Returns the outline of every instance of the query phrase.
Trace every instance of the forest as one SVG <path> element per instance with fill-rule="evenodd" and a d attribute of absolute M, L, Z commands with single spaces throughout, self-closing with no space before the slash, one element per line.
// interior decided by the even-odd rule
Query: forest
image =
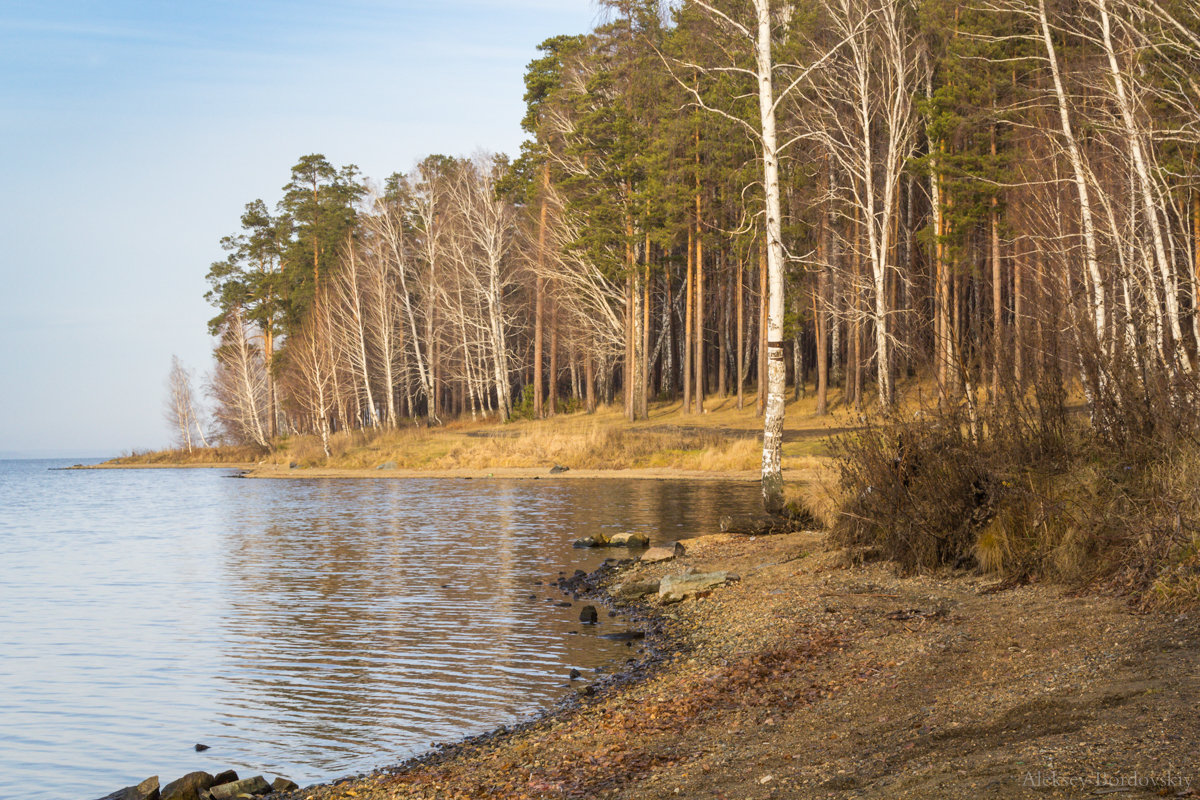
<path fill-rule="evenodd" d="M 1194 431 L 1200 312 L 1200 7 L 1189 0 L 740 0 L 605 0 L 594 31 L 548 38 L 527 68 L 523 148 L 518 155 L 430 156 L 379 183 L 314 153 L 298 160 L 278 202 L 252 201 L 208 274 L 217 345 L 211 388 L 221 440 L 267 447 L 281 435 L 314 434 L 326 445 L 336 430 L 436 423 L 458 417 L 538 417 L 621 402 L 629 420 L 645 418 L 651 399 L 682 401 L 686 413 L 702 413 L 713 395 L 755 405 L 767 418 L 765 451 L 777 451 L 785 394 L 816 393 L 818 414 L 829 412 L 831 387 L 852 410 L 891 412 L 911 385 L 927 406 L 958 415 L 974 441 L 1006 419 L 1046 428 L 1081 406 L 1090 436 L 1107 443 L 1170 441 Z M 172 404 L 182 445 L 200 433 L 189 402 Z"/>

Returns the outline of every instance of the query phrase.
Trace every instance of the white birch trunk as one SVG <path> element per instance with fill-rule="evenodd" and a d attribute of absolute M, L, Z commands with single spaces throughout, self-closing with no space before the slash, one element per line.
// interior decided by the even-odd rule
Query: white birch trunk
<path fill-rule="evenodd" d="M 781 455 L 783 432 L 786 371 L 783 343 L 784 303 L 784 257 L 781 228 L 781 210 L 771 36 L 771 12 L 769 0 L 754 0 L 757 21 L 755 51 L 763 156 L 768 270 L 767 331 L 767 392 L 764 422 L 762 465 L 762 496 L 765 510 L 769 513 L 782 512 L 784 501 Z"/>
<path fill-rule="evenodd" d="M 1138 182 L 1138 193 L 1146 223 L 1149 226 L 1166 306 L 1167 321 L 1174 341 L 1175 351 L 1174 363 L 1190 372 L 1190 361 L 1177 355 L 1183 341 L 1178 289 L 1173 260 L 1168 257 L 1159 212 L 1153 197 L 1153 188 L 1142 144 L 1142 136 L 1136 125 L 1131 100 L 1117 59 L 1112 40 L 1111 22 L 1106 0 L 1095 0 L 1100 16 L 1103 44 L 1123 125 L 1131 158 Z"/>
<path fill-rule="evenodd" d="M 1095 226 L 1092 212 L 1085 167 L 1071 124 L 1068 103 L 1049 24 L 1045 0 L 1038 0 L 1037 14 L 1043 41 L 1051 71 L 1059 113 L 1061 130 L 1071 164 L 1079 201 L 1085 248 L 1085 258 L 1088 278 L 1090 283 L 1092 320 L 1098 346 L 1104 348 L 1106 340 L 1107 314 L 1104 282 L 1099 268 Z"/>

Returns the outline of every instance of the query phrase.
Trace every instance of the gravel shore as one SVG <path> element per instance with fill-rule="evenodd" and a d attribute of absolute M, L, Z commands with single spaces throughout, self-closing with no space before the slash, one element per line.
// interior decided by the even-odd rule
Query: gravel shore
<path fill-rule="evenodd" d="M 654 565 L 638 564 L 601 579 L 596 589 L 684 572 L 726 570 L 741 578 L 700 597 L 662 607 L 653 594 L 630 609 L 648 627 L 648 657 L 623 677 L 600 682 L 532 723 L 435 750 L 425 757 L 369 776 L 301 790 L 291 797 L 309 800 L 399 798 L 738 798 L 941 798 L 1088 797 L 1110 793 L 1136 797 L 1200 797 L 1200 614 L 1137 614 L 1121 597 L 1072 596 L 1058 586 L 1032 585 L 1004 589 L 969 573 L 900 578 L 889 564 L 847 565 L 845 554 L 827 550 L 819 533 L 753 538 L 719 534 L 689 541 L 686 556 Z"/>

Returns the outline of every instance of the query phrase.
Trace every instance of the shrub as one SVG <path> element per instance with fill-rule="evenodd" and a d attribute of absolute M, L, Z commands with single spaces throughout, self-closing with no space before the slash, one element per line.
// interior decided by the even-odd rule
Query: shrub
<path fill-rule="evenodd" d="M 1185 605 L 1200 600 L 1200 488 L 1193 479 L 1200 467 L 1200 444 L 1183 437 L 1155 448 L 1149 439 L 1130 436 L 1122 447 L 1114 446 L 1111 431 L 1099 437 L 1085 416 L 1010 404 L 999 404 L 973 425 L 957 410 L 926 409 L 910 419 L 890 417 L 835 440 L 840 498 L 830 536 L 837 545 L 872 549 L 909 571 L 948 567 L 969 567 L 1011 579 L 1042 577 L 1079 586 L 1103 587 L 1131 594 L 1144 604 Z"/>

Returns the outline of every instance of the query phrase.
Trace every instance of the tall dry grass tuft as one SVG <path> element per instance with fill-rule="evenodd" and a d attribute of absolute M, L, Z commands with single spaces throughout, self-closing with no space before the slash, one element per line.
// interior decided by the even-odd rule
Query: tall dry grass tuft
<path fill-rule="evenodd" d="M 963 566 L 1012 579 L 1042 577 L 1080 587 L 1103 587 L 1127 593 L 1143 604 L 1185 605 L 1200 602 L 1200 486 L 1193 479 L 1200 467 L 1200 444 L 1186 436 L 1156 447 L 1130 436 L 1125 447 L 1114 447 L 1111 434 L 1097 438 L 1084 416 L 1008 407 L 977 418 L 974 426 L 955 412 L 928 410 L 910 419 L 889 418 L 836 441 L 840 497 L 832 529 L 832 539 L 843 546 L 872 548 L 909 571 Z"/>

